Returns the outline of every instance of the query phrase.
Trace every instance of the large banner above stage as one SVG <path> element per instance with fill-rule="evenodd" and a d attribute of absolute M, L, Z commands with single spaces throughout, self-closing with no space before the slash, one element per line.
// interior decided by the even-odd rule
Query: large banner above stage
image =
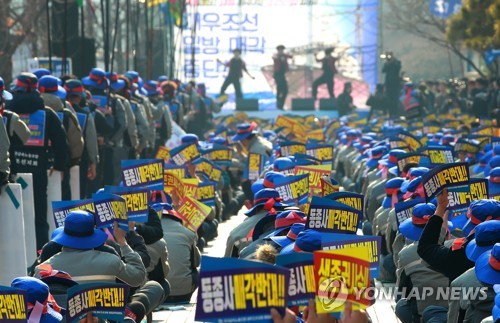
<path fill-rule="evenodd" d="M 351 82 L 353 86 L 353 96 L 356 104 L 364 105 L 370 91 L 377 84 L 377 68 L 378 0 L 291 0 L 263 0 L 241 1 L 242 5 L 238 5 L 238 0 L 202 0 L 187 4 L 188 28 L 182 32 L 181 64 L 180 77 L 187 80 L 193 79 L 206 84 L 207 92 L 212 95 L 218 94 L 227 72 L 224 66 L 217 63 L 217 59 L 227 62 L 232 56 L 232 49 L 239 48 L 243 51 L 242 56 L 250 73 L 256 77 L 255 81 L 246 76 L 241 82 L 245 98 L 259 98 L 261 109 L 272 109 L 276 106 L 272 56 L 276 51 L 276 46 L 282 44 L 286 46 L 286 51 L 294 55 L 290 63 L 290 71 L 287 75 L 289 86 L 289 99 L 311 97 L 311 85 L 313 80 L 321 75 L 321 64 L 314 61 L 314 53 L 319 53 L 318 58 L 322 57 L 324 48 L 335 47 L 334 56 L 338 57 L 337 68 L 339 72 L 335 77 L 335 97 L 342 93 L 344 82 Z M 234 109 L 234 91 L 231 85 L 226 93 L 230 96 L 225 108 Z M 328 97 L 326 87 L 321 86 L 318 93 L 319 98 Z M 193 49 L 195 54 L 193 63 Z"/>

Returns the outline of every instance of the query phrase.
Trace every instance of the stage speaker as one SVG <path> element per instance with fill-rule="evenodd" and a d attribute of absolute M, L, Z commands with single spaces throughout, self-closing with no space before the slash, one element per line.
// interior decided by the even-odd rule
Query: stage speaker
<path fill-rule="evenodd" d="M 305 111 L 303 110 L 311 111 L 315 110 L 315 100 L 312 98 L 305 98 L 307 99 L 301 98 L 293 98 L 292 101 L 291 109 L 295 111 Z"/>
<path fill-rule="evenodd" d="M 258 99 L 237 99 L 236 102 L 236 110 L 241 111 L 258 111 L 259 109 L 259 104 Z"/>
<path fill-rule="evenodd" d="M 335 98 L 329 98 L 327 99 L 320 99 L 319 106 L 319 110 L 337 110 L 337 102 Z"/>

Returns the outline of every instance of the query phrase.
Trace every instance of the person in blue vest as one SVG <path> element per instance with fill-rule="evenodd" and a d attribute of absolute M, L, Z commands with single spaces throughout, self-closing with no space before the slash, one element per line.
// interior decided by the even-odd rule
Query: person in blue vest
<path fill-rule="evenodd" d="M 35 75 L 31 73 L 23 73 L 17 77 L 13 92 L 13 98 L 9 103 L 7 108 L 20 115 L 21 119 L 26 122 L 31 132 L 30 137 L 24 145 L 11 143 L 13 156 L 16 160 L 16 166 L 15 173 L 33 173 L 33 183 L 36 237 L 37 249 L 41 249 L 48 241 L 49 225 L 47 221 L 47 193 L 48 177 L 47 170 L 49 166 L 48 158 L 50 149 L 54 159 L 50 171 L 63 171 L 68 163 L 68 146 L 66 133 L 58 116 L 52 109 L 45 107 L 44 102 L 37 89 L 38 81 Z"/>
<path fill-rule="evenodd" d="M 96 177 L 96 170 L 99 157 L 98 150 L 97 135 L 94 117 L 89 108 L 85 103 L 86 95 L 84 87 L 80 80 L 74 79 L 70 79 L 63 84 L 67 94 L 67 99 L 71 104 L 77 116 L 81 128 L 84 135 L 84 153 L 83 153 L 80 165 L 80 198 L 85 198 L 90 195 L 88 189 L 88 181 L 93 181 Z"/>

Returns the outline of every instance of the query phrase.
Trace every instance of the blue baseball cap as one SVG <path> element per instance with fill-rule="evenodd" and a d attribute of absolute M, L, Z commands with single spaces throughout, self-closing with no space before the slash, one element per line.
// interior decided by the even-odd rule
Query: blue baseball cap
<path fill-rule="evenodd" d="M 157 80 L 158 83 L 161 83 L 169 80 L 168 76 L 164 75 L 162 75 L 158 77 Z"/>
<path fill-rule="evenodd" d="M 489 162 L 493 155 L 493 152 L 491 151 L 482 156 L 479 160 L 477 165 L 473 168 L 473 172 L 477 174 L 484 173 L 486 169 L 488 166 Z"/>
<path fill-rule="evenodd" d="M 493 220 L 481 223 L 476 226 L 474 239 L 470 241 L 467 245 L 466 250 L 466 254 L 469 260 L 475 262 L 480 255 L 489 250 L 491 250 L 496 243 L 500 243 L 500 220 Z"/>
<path fill-rule="evenodd" d="M 390 168 L 396 166 L 397 166 L 398 160 L 398 158 L 402 155 L 406 154 L 407 152 L 403 150 L 399 149 L 391 149 L 389 153 L 387 159 L 383 159 L 379 160 L 379 164 L 386 166 Z"/>
<path fill-rule="evenodd" d="M 471 202 L 468 210 L 467 215 L 468 220 L 462 230 L 463 236 L 468 236 L 475 227 L 481 223 L 491 220 L 495 220 L 500 219 L 500 202 L 492 199 L 484 199 L 480 200 L 475 200 Z"/>
<path fill-rule="evenodd" d="M 484 171 L 484 175 L 487 176 L 489 176 L 489 173 L 493 168 L 500 167 L 500 155 L 499 155 L 492 157 L 489 161 L 488 166 L 490 167 L 486 167 Z"/>
<path fill-rule="evenodd" d="M 392 203 L 392 199 L 395 193 L 396 197 L 397 195 L 398 201 L 402 198 L 402 194 L 400 190 L 400 188 L 403 182 L 404 182 L 404 178 L 398 177 L 390 179 L 386 182 L 384 187 L 385 189 L 386 195 L 383 200 L 382 203 L 382 207 L 388 209 L 386 208 L 391 208 L 393 207 Z"/>
<path fill-rule="evenodd" d="M 495 196 L 500 194 L 500 167 L 495 167 L 497 168 L 492 169 L 488 178 L 489 182 L 488 183 L 488 187 L 489 195 L 491 196 Z"/>
<path fill-rule="evenodd" d="M 22 290 L 26 292 L 26 299 L 29 306 L 34 306 L 37 302 L 43 305 L 44 308 L 39 321 L 42 322 L 60 322 L 63 320 L 63 316 L 52 308 L 52 304 L 49 302 L 47 302 L 50 294 L 50 290 L 47 284 L 40 280 L 36 278 L 32 277 L 19 277 L 12 280 L 11 287 Z M 31 316 L 32 312 L 28 315 Z"/>
<path fill-rule="evenodd" d="M 259 191 L 265 188 L 263 183 L 264 181 L 264 179 L 259 179 L 252 184 L 251 189 L 253 193 L 254 194 L 255 194 Z"/>
<path fill-rule="evenodd" d="M 270 171 L 265 174 L 265 176 L 263 182 L 264 187 L 269 188 L 274 188 L 274 182 L 276 178 L 282 178 L 287 177 L 283 174 L 278 172 L 272 171 Z"/>
<path fill-rule="evenodd" d="M 2 77 L 0 77 L 0 95 L 2 95 L 4 99 L 5 100 L 7 101 L 12 100 L 13 97 L 11 93 L 5 90 L 5 83 Z"/>
<path fill-rule="evenodd" d="M 386 147 L 384 146 L 378 146 L 374 147 L 370 150 L 369 155 L 370 156 L 366 163 L 366 167 L 371 168 L 376 167 L 386 151 Z"/>
<path fill-rule="evenodd" d="M 106 74 L 106 78 L 109 80 L 110 86 L 114 91 L 118 91 L 124 89 L 126 85 L 126 82 L 122 79 L 119 78 L 117 73 L 115 72 L 107 72 Z"/>
<path fill-rule="evenodd" d="M 99 229 L 95 229 L 95 217 L 93 213 L 86 211 L 81 210 L 70 212 L 65 219 L 64 226 L 57 228 L 52 235 L 52 241 L 53 241 L 63 246 L 75 249 L 81 249 L 85 250 L 89 249 L 93 249 L 102 245 L 107 239 L 107 234 L 103 231 Z"/>
<path fill-rule="evenodd" d="M 306 224 L 307 215 L 300 211 L 291 210 L 287 210 L 277 214 L 275 221 L 275 231 L 268 235 L 266 238 L 270 238 L 278 235 L 282 232 L 290 228 L 294 223 L 299 223 Z"/>
<path fill-rule="evenodd" d="M 425 226 L 429 220 L 431 216 L 435 214 L 436 208 L 435 204 L 427 203 L 421 203 L 413 207 L 412 213 L 412 217 L 402 222 L 399 227 L 399 230 L 404 237 L 411 240 L 415 241 L 419 240 Z"/>
<path fill-rule="evenodd" d="M 418 177 L 420 177 L 427 173 L 430 169 L 426 167 L 414 167 L 409 170 L 407 176 L 408 177 L 403 183 L 401 186 L 401 192 L 406 193 L 410 184 L 412 180 Z"/>
<path fill-rule="evenodd" d="M 241 124 L 237 126 L 237 130 L 236 135 L 232 137 L 233 142 L 237 142 L 245 139 L 251 135 L 253 134 L 257 134 L 258 133 L 257 128 L 258 127 L 257 123 L 253 122 L 251 124 L 245 123 L 247 124 Z"/>
<path fill-rule="evenodd" d="M 245 212 L 245 215 L 250 216 L 254 215 L 263 207 L 268 211 L 276 207 L 283 208 L 288 205 L 281 203 L 282 199 L 281 200 L 279 193 L 275 190 L 270 188 L 266 188 L 257 192 L 254 196 L 254 205 L 252 208 Z"/>
<path fill-rule="evenodd" d="M 41 77 L 38 82 L 38 88 L 41 93 L 49 93 L 54 95 L 63 100 L 67 99 L 66 98 L 67 93 L 65 89 L 61 86 L 59 84 L 58 78 L 51 75 L 47 75 Z"/>
<path fill-rule="evenodd" d="M 32 73 L 39 79 L 43 77 L 44 76 L 50 75 L 52 74 L 50 70 L 45 68 L 38 68 L 32 71 Z"/>
<path fill-rule="evenodd" d="M 485 252 L 477 259 L 474 270 L 479 281 L 484 282 L 482 283 L 493 285 L 500 284 L 500 243 L 496 243 L 491 250 Z"/>
<path fill-rule="evenodd" d="M 286 157 L 280 157 L 276 159 L 273 164 L 273 170 L 279 172 L 281 172 L 289 170 L 293 170 L 294 166 L 295 168 L 295 163 L 290 158 Z"/>
<path fill-rule="evenodd" d="M 190 133 L 183 135 L 181 138 L 181 143 L 184 144 L 190 144 L 194 143 L 198 144 L 199 140 L 198 136 L 195 134 Z"/>
<path fill-rule="evenodd" d="M 158 90 L 158 82 L 153 80 L 150 80 L 145 83 L 144 82 L 144 87 L 147 96 L 155 96 L 160 95 L 160 92 Z"/>
<path fill-rule="evenodd" d="M 82 78 L 82 82 L 85 87 L 90 87 L 98 89 L 106 89 L 108 85 L 108 78 L 107 80 L 105 71 L 99 68 L 93 68 L 90 72 L 88 77 L 86 77 Z"/>
<path fill-rule="evenodd" d="M 314 230 L 308 229 L 310 230 L 305 230 L 299 233 L 296 240 L 294 244 L 294 252 L 309 252 L 311 253 L 315 251 L 321 250 L 321 232 Z"/>
<path fill-rule="evenodd" d="M 284 248 L 288 246 L 293 244 L 297 237 L 299 233 L 305 230 L 305 224 L 303 223 L 294 223 L 291 227 L 286 236 L 271 236 L 270 239 L 280 246 L 282 248 Z"/>

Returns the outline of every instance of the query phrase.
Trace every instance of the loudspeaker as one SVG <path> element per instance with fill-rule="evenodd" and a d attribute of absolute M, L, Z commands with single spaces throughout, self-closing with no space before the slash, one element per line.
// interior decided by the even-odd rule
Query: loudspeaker
<path fill-rule="evenodd" d="M 241 111 L 258 111 L 259 109 L 259 104 L 258 99 L 237 99 L 236 102 L 236 110 Z"/>
<path fill-rule="evenodd" d="M 322 110 L 337 110 L 337 102 L 335 98 L 330 98 L 326 99 L 320 99 L 319 105 L 319 109 Z"/>
<path fill-rule="evenodd" d="M 309 98 L 303 99 L 305 98 L 293 98 L 292 101 L 291 109 L 297 111 L 303 111 L 305 110 L 310 111 L 314 111 L 315 109 L 315 101 L 313 98 Z"/>

